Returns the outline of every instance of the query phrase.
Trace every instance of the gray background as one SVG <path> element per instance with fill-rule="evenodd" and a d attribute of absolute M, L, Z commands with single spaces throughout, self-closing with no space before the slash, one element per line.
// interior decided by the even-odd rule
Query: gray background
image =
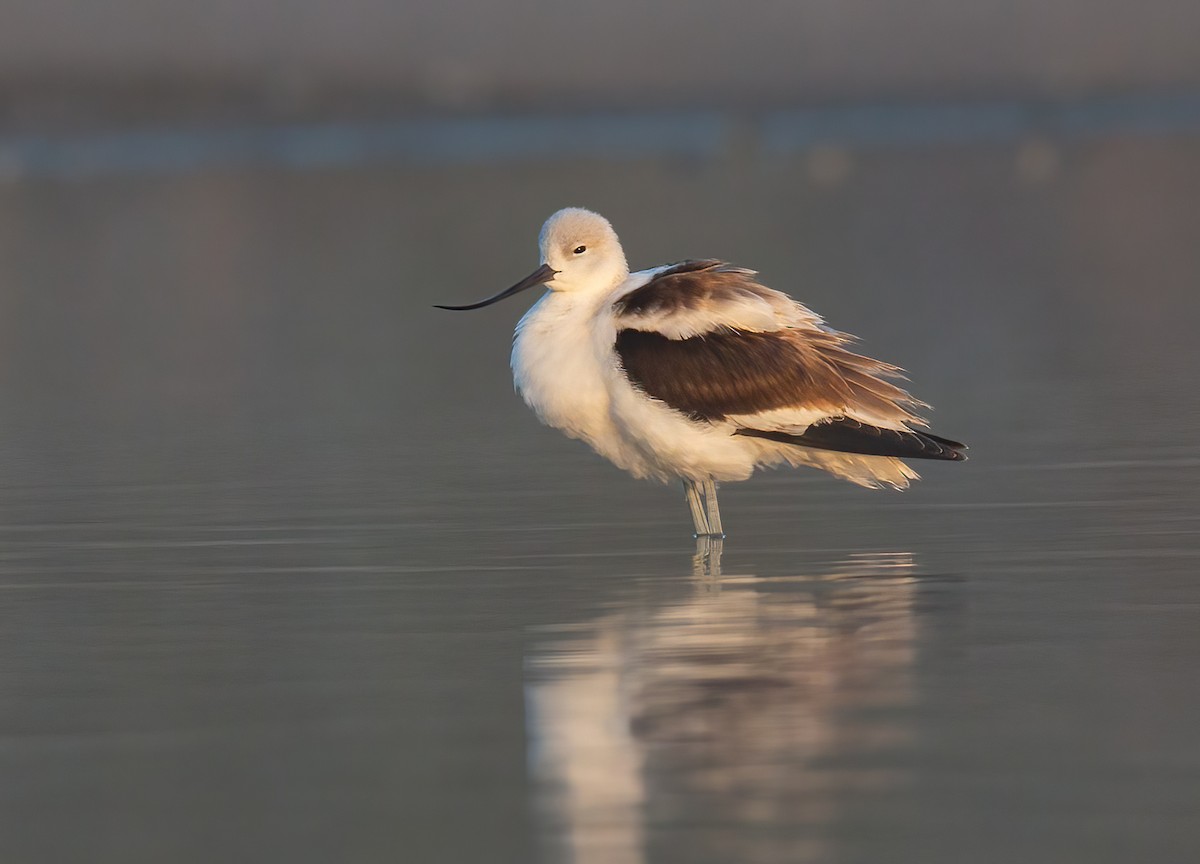
<path fill-rule="evenodd" d="M 0 95 L 11 116 L 61 122 L 99 109 L 143 115 L 268 111 L 279 115 L 385 107 L 426 108 L 667 106 L 681 104 L 735 107 L 798 100 L 996 97 L 1054 98 L 1200 85 L 1200 7 L 1183 0 L 1153 0 L 1143 3 L 1084 0 L 955 3 L 927 0 L 898 4 L 813 0 L 809 2 L 610 2 L 416 3 L 243 0 L 211 3 L 61 0 L 14 0 L 6 5 L 0 36 Z"/>
<path fill-rule="evenodd" d="M 739 4 L 471 6 L 44 3 L 6 6 L 0 46 L 0 862 L 745 862 L 1191 862 L 1199 860 L 1200 426 L 1200 108 L 1195 4 Z M 679 489 L 634 481 L 534 419 L 512 392 L 507 360 L 512 327 L 532 296 L 460 316 L 430 306 L 487 297 L 532 270 L 541 220 L 566 204 L 588 205 L 612 218 L 634 267 L 715 255 L 749 267 L 862 339 L 863 351 L 907 367 L 939 433 L 971 444 L 969 463 L 918 465 L 925 479 L 904 494 L 870 493 L 809 471 L 773 471 L 721 490 L 728 538 L 719 564 L 694 545 Z"/>

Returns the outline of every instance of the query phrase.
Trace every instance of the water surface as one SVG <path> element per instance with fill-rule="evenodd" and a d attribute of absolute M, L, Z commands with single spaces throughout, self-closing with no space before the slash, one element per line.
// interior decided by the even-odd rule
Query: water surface
<path fill-rule="evenodd" d="M 567 158 L 536 165 L 379 166 L 303 172 L 215 167 L 177 175 L 18 180 L 0 188 L 0 854 L 4 861 L 905 861 L 1194 861 L 1200 852 L 1200 693 L 1194 672 L 1200 662 L 1198 309 L 1200 150 L 1193 138 L 1106 139 L 706 157 Z M 870 493 L 809 472 L 769 473 L 723 491 L 724 548 L 696 548 L 680 490 L 631 481 L 580 446 L 540 427 L 511 393 L 506 350 L 520 301 L 457 317 L 428 306 L 486 296 L 529 271 L 540 220 L 562 204 L 588 204 L 613 218 L 635 266 L 710 254 L 749 264 L 912 373 L 914 392 L 936 405 L 935 430 L 972 444 L 970 463 L 922 466 L 926 479 L 905 495 Z"/>

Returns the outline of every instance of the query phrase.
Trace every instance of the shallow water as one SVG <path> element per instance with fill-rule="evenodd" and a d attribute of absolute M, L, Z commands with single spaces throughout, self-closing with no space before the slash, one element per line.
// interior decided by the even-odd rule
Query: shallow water
<path fill-rule="evenodd" d="M 1193 139 L 1108 138 L 1091 141 L 764 156 L 409 168 L 398 165 L 320 172 L 213 170 L 175 176 L 16 181 L 0 188 L 0 778 L 0 859 L 7 861 L 1003 861 L 1193 861 L 1200 853 L 1200 687 L 1198 366 L 1200 145 Z M 865 492 L 812 473 L 772 472 L 722 491 L 728 538 L 720 549 L 696 547 L 679 490 L 633 481 L 532 419 L 510 391 L 506 347 L 521 301 L 458 317 L 428 307 L 488 295 L 529 271 L 541 218 L 563 203 L 587 203 L 613 218 L 636 265 L 710 254 L 749 264 L 912 373 L 914 392 L 936 405 L 935 430 L 972 444 L 970 463 L 920 466 L 926 480 L 904 495 Z"/>

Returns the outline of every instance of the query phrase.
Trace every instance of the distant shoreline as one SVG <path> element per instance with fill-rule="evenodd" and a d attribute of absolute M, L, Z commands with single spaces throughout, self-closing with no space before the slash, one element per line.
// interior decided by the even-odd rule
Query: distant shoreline
<path fill-rule="evenodd" d="M 86 131 L 0 133 L 0 178 L 75 177 L 184 173 L 211 167 L 267 166 L 300 170 L 378 163 L 459 164 L 581 159 L 619 160 L 661 158 L 708 161 L 730 157 L 780 158 L 821 149 L 865 150 L 997 144 L 1007 145 L 1036 140 L 1070 140 L 1116 135 L 1155 136 L 1200 135 L 1200 92 L 1099 97 L 1058 102 L 1008 100 L 871 102 L 812 107 L 779 107 L 754 111 L 688 110 L 575 112 L 427 113 L 397 117 L 305 122 L 247 121 L 209 118 L 203 122 L 125 123 L 114 121 Z"/>

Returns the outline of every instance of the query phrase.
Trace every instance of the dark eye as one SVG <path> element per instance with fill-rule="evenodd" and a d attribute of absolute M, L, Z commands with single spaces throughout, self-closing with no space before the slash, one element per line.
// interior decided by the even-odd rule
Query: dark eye
<path fill-rule="evenodd" d="M 581 245 L 572 250 L 574 254 L 582 254 L 586 252 L 587 246 Z"/>

